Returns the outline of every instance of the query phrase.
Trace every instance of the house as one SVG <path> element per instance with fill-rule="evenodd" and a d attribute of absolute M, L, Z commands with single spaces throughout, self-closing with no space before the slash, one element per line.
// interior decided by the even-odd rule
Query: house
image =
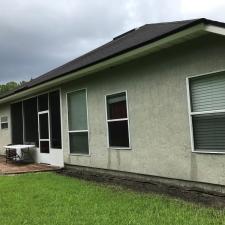
<path fill-rule="evenodd" d="M 59 166 L 70 165 L 114 171 L 120 171 L 157 177 L 161 179 L 174 180 L 188 184 L 193 184 L 218 190 L 225 185 L 225 23 L 203 19 L 153 24 L 148 24 L 115 37 L 112 41 L 27 83 L 15 90 L 0 97 L 0 147 L 10 143 L 17 144 L 32 142 L 37 146 L 35 158 L 37 162 L 46 163 Z"/>

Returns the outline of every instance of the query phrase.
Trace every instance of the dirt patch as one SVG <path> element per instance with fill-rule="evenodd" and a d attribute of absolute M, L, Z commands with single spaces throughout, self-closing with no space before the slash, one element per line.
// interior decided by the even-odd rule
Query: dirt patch
<path fill-rule="evenodd" d="M 178 198 L 183 200 L 200 204 L 205 204 L 203 205 L 212 207 L 221 208 L 225 208 L 225 194 L 218 192 L 211 191 L 207 191 L 204 189 L 193 187 L 186 187 L 178 185 L 171 184 L 159 182 L 152 180 L 141 178 L 137 178 L 136 176 L 132 177 L 132 175 L 127 176 L 125 175 L 118 174 L 113 170 L 111 174 L 108 170 L 107 172 L 103 170 L 101 171 L 90 168 L 88 169 L 80 167 L 74 166 L 67 166 L 62 170 L 57 172 L 63 175 L 74 177 L 86 180 L 104 183 L 108 184 L 119 185 L 136 191 L 145 192 L 150 192 L 154 193 L 167 195 Z"/>

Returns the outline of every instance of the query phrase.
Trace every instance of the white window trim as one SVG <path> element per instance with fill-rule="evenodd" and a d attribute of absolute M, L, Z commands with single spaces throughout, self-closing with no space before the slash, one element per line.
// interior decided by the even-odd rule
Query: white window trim
<path fill-rule="evenodd" d="M 4 130 L 9 129 L 9 121 L 8 116 L 1 116 L 0 120 L 1 120 L 0 122 L 1 126 L 1 130 Z M 4 117 L 8 118 L 7 119 L 7 121 L 6 122 L 2 122 L 2 119 Z M 8 125 L 7 128 L 2 128 L 2 124 L 7 124 Z"/>
<path fill-rule="evenodd" d="M 122 150 L 132 150 L 131 146 L 130 133 L 130 125 L 129 118 L 128 97 L 127 90 L 122 90 L 124 91 L 120 91 L 112 93 L 105 95 L 105 110 L 106 120 L 107 136 L 107 149 Z M 118 121 L 128 121 L 128 133 L 129 143 L 129 147 L 112 146 L 109 145 L 109 138 L 108 123 L 111 122 L 115 122 Z M 108 119 L 107 106 L 107 97 L 110 96 L 117 94 L 121 94 L 119 93 L 125 93 L 126 99 L 127 118 L 117 119 Z"/>
<path fill-rule="evenodd" d="M 67 92 L 66 93 L 66 104 L 67 126 L 68 139 L 69 155 L 74 156 L 79 156 L 90 157 L 91 155 L 90 144 L 89 127 L 89 121 L 88 104 L 88 99 L 87 88 L 82 88 Z M 81 91 L 84 90 L 85 90 L 86 96 L 86 102 L 87 118 L 87 130 L 69 130 L 69 117 L 68 112 L 69 114 L 68 101 L 68 95 L 75 92 Z M 71 153 L 70 150 L 70 133 L 83 133 L 86 132 L 88 133 L 88 146 L 89 152 L 88 154 L 76 153 Z"/>
<path fill-rule="evenodd" d="M 223 72 L 225 72 L 225 70 L 218 70 L 209 73 L 205 73 L 197 75 L 192 76 L 188 76 L 186 79 L 187 98 L 188 108 L 189 125 L 190 131 L 191 147 L 192 153 L 209 154 L 225 154 L 225 150 L 223 151 L 219 151 L 218 149 L 210 150 L 203 149 L 201 150 L 195 149 L 194 144 L 194 136 L 193 129 L 192 116 L 195 115 L 209 114 L 220 113 L 225 112 L 225 109 L 219 110 L 213 110 L 196 112 L 192 112 L 191 107 L 191 100 L 190 85 L 190 81 L 192 78 L 204 76 L 216 74 Z"/>

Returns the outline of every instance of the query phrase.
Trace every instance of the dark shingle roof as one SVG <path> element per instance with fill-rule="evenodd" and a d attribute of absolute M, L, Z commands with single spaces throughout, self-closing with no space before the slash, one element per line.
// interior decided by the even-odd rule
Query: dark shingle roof
<path fill-rule="evenodd" d="M 111 41 L 73 60 L 34 79 L 17 89 L 12 92 L 8 93 L 3 96 L 0 96 L 0 99 L 13 94 L 35 86 L 54 79 L 79 70 L 97 63 L 137 48 L 153 42 L 172 34 L 201 23 L 218 25 L 224 27 L 224 23 L 219 22 L 206 19 L 202 18 L 200 19 L 189 20 L 181 21 L 171 22 L 151 24 L 147 24 L 136 29 L 131 30 L 123 34 L 116 37 Z"/>

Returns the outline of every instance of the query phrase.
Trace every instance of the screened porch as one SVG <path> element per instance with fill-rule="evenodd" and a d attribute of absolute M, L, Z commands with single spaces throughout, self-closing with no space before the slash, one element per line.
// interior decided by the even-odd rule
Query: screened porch
<path fill-rule="evenodd" d="M 56 152 L 51 150 L 57 149 L 61 151 L 62 147 L 61 134 L 61 123 L 60 100 L 60 90 L 50 92 L 46 93 L 36 96 L 11 104 L 11 127 L 12 143 L 10 143 L 14 145 L 23 144 L 32 144 L 36 146 L 36 161 L 51 164 L 54 159 L 54 153 L 59 154 Z"/>

